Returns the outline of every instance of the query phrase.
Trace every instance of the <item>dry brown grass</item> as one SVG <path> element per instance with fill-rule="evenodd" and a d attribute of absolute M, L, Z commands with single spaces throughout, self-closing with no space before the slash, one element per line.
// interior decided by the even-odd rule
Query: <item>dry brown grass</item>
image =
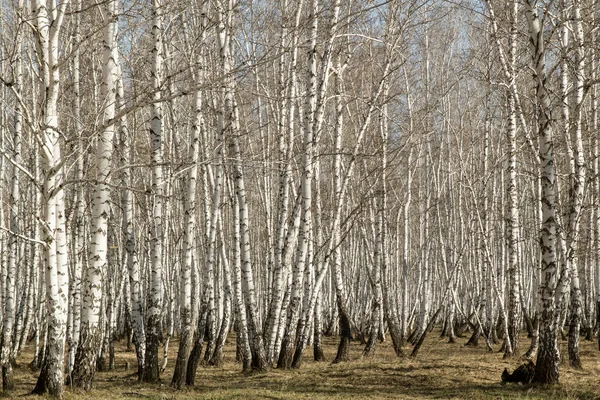
<path fill-rule="evenodd" d="M 600 360 L 596 342 L 581 342 L 581 353 L 584 369 L 579 371 L 562 364 L 560 384 L 552 387 L 540 387 L 514 384 L 502 385 L 499 377 L 506 366 L 510 371 L 520 364 L 518 360 L 502 360 L 502 354 L 486 352 L 485 347 L 473 348 L 463 346 L 467 339 L 461 339 L 459 343 L 449 344 L 434 332 L 427 339 L 417 359 L 395 357 L 388 341 L 379 344 L 375 356 L 369 359 L 359 359 L 363 347 L 357 342 L 353 342 L 351 348 L 352 362 L 334 365 L 329 362 L 315 363 L 308 357 L 299 370 L 274 370 L 265 374 L 244 375 L 240 371 L 240 366 L 234 362 L 234 349 L 231 344 L 227 346 L 224 365 L 220 367 L 200 367 L 196 379 L 197 386 L 180 391 L 169 388 L 178 343 L 172 340 L 168 368 L 162 375 L 164 383 L 159 385 L 138 384 L 134 375 L 135 353 L 126 351 L 119 345 L 116 357 L 117 371 L 96 374 L 95 389 L 89 392 L 67 390 L 66 399 L 304 399 L 424 399 L 600 399 Z M 40 399 L 28 394 L 34 386 L 38 374 L 29 370 L 26 365 L 31 359 L 31 349 L 27 349 L 16 372 L 17 390 L 13 396 L 28 399 Z M 334 356 L 337 342 L 335 338 L 326 338 L 324 351 L 330 361 Z M 127 372 L 124 367 L 127 360 L 132 367 Z M 566 350 L 566 343 L 561 343 L 562 355 Z M 521 346 L 526 349 L 527 339 L 523 338 Z M 312 357 L 312 348 L 305 354 Z"/>

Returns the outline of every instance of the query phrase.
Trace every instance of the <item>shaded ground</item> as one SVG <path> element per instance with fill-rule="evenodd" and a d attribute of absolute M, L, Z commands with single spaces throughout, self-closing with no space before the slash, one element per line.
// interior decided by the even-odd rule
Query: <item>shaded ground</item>
<path fill-rule="evenodd" d="M 231 344 L 227 346 L 224 364 L 220 367 L 199 367 L 195 387 L 177 391 L 169 387 L 177 349 L 177 341 L 171 341 L 168 367 L 162 375 L 164 383 L 159 385 L 138 384 L 134 374 L 135 354 L 125 350 L 124 346 L 117 346 L 116 362 L 117 370 L 113 372 L 97 373 L 94 390 L 87 392 L 67 390 L 66 399 L 285 399 L 391 399 L 600 399 L 600 353 L 595 342 L 581 341 L 581 353 L 584 370 L 577 371 L 562 363 L 560 384 L 552 387 L 539 387 L 500 383 L 500 376 L 505 367 L 512 371 L 521 363 L 517 360 L 502 361 L 502 354 L 487 352 L 484 346 L 474 348 L 463 346 L 467 339 L 461 339 L 459 343 L 449 344 L 434 332 L 426 340 L 417 359 L 395 357 L 389 342 L 379 343 L 375 356 L 369 359 L 360 359 L 362 347 L 358 341 L 351 344 L 351 362 L 333 365 L 329 362 L 312 362 L 312 349 L 307 349 L 305 362 L 299 370 L 273 370 L 266 374 L 243 375 L 240 371 L 240 366 L 234 362 L 234 349 Z M 34 387 L 37 374 L 25 366 L 32 359 L 29 347 L 20 359 L 20 367 L 15 370 L 17 389 L 13 397 L 28 399 L 40 399 L 26 394 Z M 337 343 L 335 338 L 325 338 L 325 356 L 329 361 L 334 357 Z M 561 343 L 561 353 L 566 355 L 566 343 Z M 528 344 L 524 337 L 520 348 L 526 349 Z M 125 370 L 126 361 L 132 366 L 130 370 Z"/>

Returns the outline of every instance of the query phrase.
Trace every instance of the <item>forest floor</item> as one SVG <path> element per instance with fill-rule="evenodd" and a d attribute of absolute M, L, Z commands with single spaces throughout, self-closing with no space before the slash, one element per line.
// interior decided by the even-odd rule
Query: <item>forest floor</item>
<path fill-rule="evenodd" d="M 461 338 L 454 344 L 449 344 L 445 338 L 439 338 L 439 332 L 432 332 L 427 338 L 417 358 L 399 358 L 394 355 L 389 338 L 378 346 L 374 357 L 361 360 L 362 346 L 358 340 L 351 343 L 351 361 L 334 365 L 330 362 L 336 353 L 337 338 L 325 338 L 324 351 L 327 362 L 312 362 L 312 349 L 307 349 L 302 367 L 296 370 L 272 370 L 268 373 L 244 375 L 235 360 L 233 334 L 227 346 L 223 365 L 219 367 L 198 367 L 195 387 L 177 391 L 169 387 L 178 345 L 176 340 L 171 341 L 167 368 L 162 374 L 163 384 L 138 384 L 135 374 L 135 352 L 127 351 L 121 342 L 116 347 L 116 371 L 96 373 L 94 390 L 87 392 L 67 388 L 65 399 L 72 399 L 295 399 L 473 399 L 600 399 L 600 354 L 597 343 L 581 340 L 580 349 L 584 370 L 574 370 L 564 361 L 560 370 L 560 384 L 549 387 L 501 383 L 501 374 L 505 367 L 511 371 L 521 364 L 520 360 L 503 360 L 501 353 L 487 351 L 484 344 L 476 348 L 464 346 L 468 338 Z M 28 347 L 20 358 L 20 365 L 14 370 L 17 389 L 12 397 L 23 399 L 39 399 L 39 396 L 28 395 L 35 385 L 38 373 L 30 370 L 27 366 L 31 359 L 32 349 Z M 520 348 L 525 351 L 530 341 L 523 336 Z M 561 354 L 566 355 L 566 343 L 561 341 Z M 126 370 L 126 362 L 131 366 Z"/>

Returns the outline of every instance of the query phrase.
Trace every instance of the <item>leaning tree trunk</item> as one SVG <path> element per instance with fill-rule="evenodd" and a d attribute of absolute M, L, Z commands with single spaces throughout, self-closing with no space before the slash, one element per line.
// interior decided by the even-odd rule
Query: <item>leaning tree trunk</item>
<path fill-rule="evenodd" d="M 246 190 L 240 142 L 240 119 L 237 104 L 235 98 L 235 82 L 234 77 L 231 73 L 233 60 L 232 47 L 233 1 L 227 0 L 226 8 L 218 1 L 218 35 L 221 52 L 223 70 L 226 77 L 224 81 L 224 98 L 227 113 L 224 117 L 224 125 L 228 126 L 232 136 L 227 139 L 227 145 L 233 165 L 231 170 L 234 190 L 237 203 L 238 218 L 235 223 L 239 225 L 240 269 L 243 282 L 242 289 L 245 305 L 245 309 L 240 310 L 240 314 L 246 312 L 248 339 L 251 352 L 251 368 L 256 371 L 266 371 L 269 367 L 267 363 L 262 331 L 259 321 L 257 302 L 257 296 L 253 273 L 251 251 L 249 209 Z"/>
<path fill-rule="evenodd" d="M 307 98 L 307 108 L 308 112 L 305 117 L 305 142 L 308 138 L 306 130 L 311 130 L 312 147 L 310 151 L 314 157 L 319 139 L 324 118 L 325 108 L 325 95 L 327 91 L 329 79 L 329 73 L 332 63 L 333 47 L 338 27 L 338 21 L 340 10 L 340 0 L 336 0 L 333 5 L 331 23 L 321 59 L 322 65 L 318 82 L 318 90 L 311 92 L 315 95 Z M 330 241 L 328 253 L 323 262 L 317 262 L 320 268 L 316 277 L 313 290 L 307 290 L 304 299 L 304 305 L 297 331 L 296 346 L 291 366 L 295 369 L 299 367 L 310 336 L 309 331 L 310 325 L 320 288 L 329 266 L 329 261 L 333 246 L 338 244 Z M 305 263 L 309 270 L 313 270 L 315 263 L 312 256 L 312 245 L 315 240 L 309 239 Z M 371 106 L 359 133 L 356 146 L 360 145 L 364 136 L 365 128 L 370 122 L 373 106 Z M 307 205 L 307 198 L 302 191 L 301 211 L 303 227 L 305 222 L 315 225 L 312 221 L 312 215 L 307 221 L 304 209 Z M 312 168 L 312 179 L 318 182 L 319 178 L 317 166 L 320 165 L 318 160 L 314 160 Z M 312 76 L 315 65 L 311 63 L 309 81 L 313 83 Z M 337 208 L 334 219 L 340 218 L 341 210 Z M 318 24 L 315 13 L 312 34 Z M 353 161 L 349 168 L 347 179 L 352 175 Z M 311 51 L 311 61 L 315 61 L 316 56 L 315 51 Z M 311 199 L 310 203 L 315 203 L 315 199 Z M 300 238 L 304 237 L 301 230 Z M 308 168 L 303 171 L 307 174 Z M 317 12 L 314 7 L 312 12 Z M 317 6 L 314 2 L 313 7 Z"/>
<path fill-rule="evenodd" d="M 290 77 L 285 81 L 285 62 L 286 52 L 282 51 L 280 62 L 280 86 L 282 101 L 279 123 L 279 130 L 278 145 L 280 166 L 276 232 L 274 258 L 272 292 L 271 301 L 265 323 L 265 342 L 268 363 L 272 364 L 276 353 L 279 323 L 281 317 L 285 292 L 284 282 L 288 264 L 286 254 L 291 245 L 285 241 L 290 229 L 287 220 L 289 215 L 290 191 L 292 172 L 291 158 L 293 153 L 293 146 L 295 129 L 295 123 L 294 119 L 296 107 L 296 84 L 299 35 L 292 35 L 291 44 Z M 297 0 L 294 30 L 298 29 L 304 0 Z M 284 22 L 282 28 L 282 49 L 286 46 L 288 30 Z M 285 0 L 282 5 L 282 11 L 287 8 L 288 2 Z"/>
<path fill-rule="evenodd" d="M 230 157 L 233 161 L 232 173 L 235 195 L 238 201 L 240 236 L 241 275 L 244 283 L 242 287 L 245 301 L 245 311 L 247 315 L 248 338 L 252 355 L 251 368 L 256 371 L 266 371 L 269 367 L 267 363 L 262 331 L 258 318 L 257 295 L 253 276 L 250 234 L 249 209 L 245 185 L 244 172 L 242 165 L 242 155 L 240 145 L 240 119 L 235 98 L 235 83 L 233 76 L 228 73 L 232 68 L 233 56 L 231 52 L 231 36 L 233 9 L 233 1 L 229 0 L 225 11 L 219 3 L 219 13 L 224 23 L 220 25 L 219 34 L 222 59 L 225 74 L 227 75 L 225 93 L 226 100 L 231 108 L 225 124 L 230 125 L 231 137 L 227 139 Z"/>
<path fill-rule="evenodd" d="M 221 258 L 223 266 L 223 303 L 223 312 L 221 325 L 216 339 L 214 351 L 209 361 L 209 365 L 219 366 L 222 364 L 224 355 L 223 354 L 225 343 L 231 327 L 232 307 L 232 289 L 231 266 L 224 247 L 221 245 Z M 221 240 L 223 236 L 221 232 Z"/>
<path fill-rule="evenodd" d="M 303 148 L 302 175 L 300 187 L 300 195 L 301 199 L 300 208 L 301 216 L 298 239 L 292 273 L 291 299 L 288 307 L 284 335 L 277 363 L 277 368 L 290 368 L 293 360 L 297 324 L 300 315 L 302 292 L 302 282 L 307 262 L 308 248 L 312 226 L 312 185 L 314 169 L 314 156 L 315 140 L 314 126 L 317 90 L 317 73 L 316 38 L 318 19 L 316 12 L 317 1 L 314 0 L 311 10 L 311 37 L 309 59 L 308 90 L 307 88 L 305 119 L 303 129 Z"/>

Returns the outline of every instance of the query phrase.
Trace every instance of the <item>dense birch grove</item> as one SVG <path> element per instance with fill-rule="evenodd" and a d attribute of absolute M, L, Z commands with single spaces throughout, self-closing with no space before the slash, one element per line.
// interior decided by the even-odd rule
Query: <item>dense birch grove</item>
<path fill-rule="evenodd" d="M 536 362 L 534 382 L 557 383 L 561 359 L 580 369 L 579 341 L 600 339 L 600 203 L 598 111 L 599 5 L 592 0 L 427 1 L 281 0 L 104 0 L 7 0 L 0 2 L 0 290 L 2 387 L 5 394 L 14 389 L 13 368 L 25 345 L 34 346 L 32 366 L 40 371 L 34 392 L 60 397 L 67 386 L 92 389 L 95 372 L 114 368 L 114 343 L 122 340 L 136 352 L 138 380 L 151 383 L 168 380 L 175 389 L 194 384 L 197 368 L 221 364 L 226 338 L 235 341 L 240 370 L 268 372 L 271 368 L 301 368 L 305 359 L 338 363 L 347 361 L 350 340 L 364 343 L 363 357 L 372 357 L 381 341 L 391 339 L 396 355 L 416 357 L 428 333 L 518 358 L 523 356 Z M 174 376 L 163 376 L 171 340 L 178 345 Z M 337 355 L 323 355 L 322 336 L 340 337 Z M 528 334 L 528 348 L 519 347 L 518 336 Z M 568 342 L 568 354 L 559 354 L 559 341 Z"/>

